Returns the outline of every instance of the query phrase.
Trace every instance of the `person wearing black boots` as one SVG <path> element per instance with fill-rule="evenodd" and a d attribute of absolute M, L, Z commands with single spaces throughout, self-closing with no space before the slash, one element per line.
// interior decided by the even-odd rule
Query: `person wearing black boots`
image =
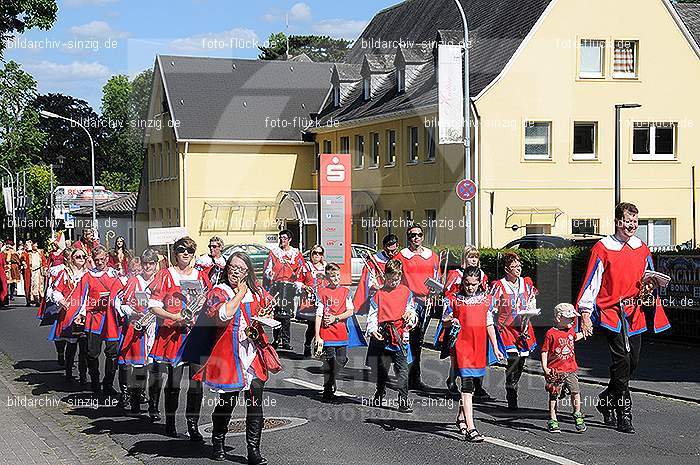
<path fill-rule="evenodd" d="M 635 235 L 638 228 L 638 209 L 634 204 L 623 202 L 615 207 L 615 234 L 603 238 L 593 246 L 586 273 L 577 303 L 578 310 L 581 314 L 581 331 L 585 337 L 592 336 L 594 320 L 605 336 L 611 357 L 610 378 L 607 388 L 600 394 L 597 409 L 602 415 L 605 425 L 616 427 L 618 431 L 630 434 L 636 433 L 632 421 L 632 404 L 629 383 L 639 363 L 641 344 L 641 335 L 650 325 L 656 334 L 671 327 L 658 295 L 658 290 L 667 280 L 662 276 L 652 274 L 653 264 L 651 252 L 646 244 Z"/>
<path fill-rule="evenodd" d="M 220 321 L 214 344 L 202 369 L 193 377 L 220 394 L 212 416 L 213 427 L 212 434 L 213 451 L 211 458 L 217 461 L 225 460 L 225 439 L 230 419 L 240 391 L 244 391 L 246 407 L 246 437 L 248 465 L 263 465 L 267 463 L 260 453 L 261 436 L 264 422 L 263 411 L 263 388 L 268 376 L 268 368 L 272 369 L 271 362 L 263 353 L 268 354 L 272 359 L 276 358 L 274 350 L 269 344 L 262 325 L 254 317 L 271 317 L 274 302 L 257 283 L 251 259 L 243 252 L 235 252 L 227 262 L 222 283 L 214 287 L 207 298 L 206 311 L 208 317 Z"/>
<path fill-rule="evenodd" d="M 148 314 L 148 288 L 154 278 L 158 265 L 158 256 L 156 251 L 152 249 L 146 249 L 142 254 L 138 262 L 138 269 L 134 268 L 135 264 L 131 263 L 129 269 L 134 269 L 134 273 L 115 297 L 115 306 L 124 320 L 122 328 L 122 337 L 118 348 L 119 382 L 123 394 L 122 406 L 126 411 L 129 404 L 128 415 L 137 416 L 141 414 L 141 402 L 146 387 L 147 367 L 153 362 L 149 355 L 155 336 L 155 318 L 149 323 L 142 319 Z"/>
<path fill-rule="evenodd" d="M 193 268 L 193 260 L 196 250 L 196 242 L 187 236 L 176 241 L 173 246 L 174 250 L 175 265 L 158 272 L 149 287 L 151 293 L 148 303 L 149 311 L 160 317 L 153 346 L 149 355 L 157 362 L 151 372 L 153 379 L 152 389 L 160 391 L 162 369 L 167 370 L 167 380 L 164 392 L 164 404 L 166 416 L 165 433 L 171 437 L 177 437 L 175 417 L 179 403 L 180 386 L 184 368 L 188 365 L 190 378 L 200 369 L 199 365 L 182 360 L 184 345 L 191 333 L 193 323 L 185 320 L 182 311 L 191 301 L 191 297 L 184 296 L 181 283 L 199 281 L 206 294 L 211 286 L 206 272 Z M 200 442 L 204 439 L 198 430 L 199 414 L 203 395 L 201 384 L 190 379 L 187 397 L 186 416 L 190 440 Z"/>
<path fill-rule="evenodd" d="M 530 278 L 521 276 L 522 272 L 522 264 L 518 255 L 514 252 L 509 252 L 503 255 L 503 265 L 505 272 L 505 277 L 493 283 L 491 287 L 494 300 L 494 307 L 497 314 L 496 327 L 498 339 L 507 356 L 506 380 L 505 385 L 508 408 L 512 410 L 518 410 L 518 384 L 524 369 L 525 362 L 530 353 L 536 348 L 537 344 L 532 326 L 529 322 L 529 318 L 523 316 L 522 313 L 536 309 L 536 296 L 538 292 Z"/>

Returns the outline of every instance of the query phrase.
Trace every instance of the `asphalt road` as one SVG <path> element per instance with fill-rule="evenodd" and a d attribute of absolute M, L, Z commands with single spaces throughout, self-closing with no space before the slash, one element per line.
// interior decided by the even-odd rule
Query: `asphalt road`
<path fill-rule="evenodd" d="M 320 362 L 293 354 L 282 353 L 284 369 L 266 384 L 265 417 L 272 423 L 287 424 L 287 428 L 267 431 L 263 435 L 262 452 L 271 464 L 350 464 L 407 463 L 482 464 L 700 464 L 696 433 L 700 418 L 698 404 L 638 393 L 633 394 L 636 435 L 625 435 L 603 425 L 592 404 L 601 387 L 582 383 L 583 409 L 587 416 L 588 431 L 582 434 L 575 432 L 567 404 L 560 407 L 563 434 L 554 435 L 546 431 L 546 397 L 541 376 L 524 374 L 520 389 L 521 409 L 515 413 L 504 409 L 503 368 L 492 368 L 486 378 L 485 387 L 497 400 L 476 406 L 477 427 L 488 438 L 484 444 L 472 444 L 461 441 L 454 423 L 458 403 L 445 395 L 444 381 L 447 364 L 432 351 L 424 352 L 424 381 L 437 388 L 429 395 L 410 393 L 415 413 L 406 415 L 387 408 L 379 408 L 367 405 L 375 390 L 364 365 L 365 350 L 350 350 L 350 360 L 338 383 L 338 390 L 343 394 L 341 403 L 334 405 L 320 403 Z M 147 464 L 186 464 L 209 463 L 210 442 L 200 445 L 189 443 L 183 417 L 178 419 L 179 440 L 163 436 L 163 424 L 150 424 L 147 420 L 122 417 L 116 408 L 90 405 L 90 397 L 74 386 L 66 384 L 56 364 L 53 345 L 46 341 L 47 328 L 38 327 L 33 309 L 11 307 L 0 309 L 0 348 L 14 363 L 14 382 L 30 390 L 33 396 L 57 399 L 70 406 L 61 425 L 78 441 L 91 441 L 91 436 L 106 434 L 127 451 L 129 456 Z M 245 444 L 243 435 L 230 432 L 227 441 L 227 455 L 232 462 L 245 463 Z M 206 437 L 216 394 L 206 393 L 200 426 Z M 293 323 L 293 343 L 300 352 L 304 326 Z M 243 407 L 236 407 L 233 420 L 244 417 Z M 184 381 L 180 409 L 184 411 Z M 390 389 L 388 398 L 396 395 Z"/>

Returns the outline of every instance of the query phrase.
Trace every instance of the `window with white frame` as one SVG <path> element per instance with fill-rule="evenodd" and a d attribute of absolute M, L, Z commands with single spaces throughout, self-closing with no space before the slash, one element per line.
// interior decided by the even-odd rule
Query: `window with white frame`
<path fill-rule="evenodd" d="M 635 122 L 633 129 L 633 160 L 673 160 L 676 156 L 676 140 L 677 124 L 668 122 L 647 123 L 643 122 Z"/>
<path fill-rule="evenodd" d="M 410 126 L 408 129 L 408 163 L 414 163 L 418 161 L 419 155 L 419 136 L 418 127 Z"/>
<path fill-rule="evenodd" d="M 425 128 L 426 148 L 426 161 L 434 161 L 436 156 L 435 135 L 435 126 L 432 125 Z"/>
<path fill-rule="evenodd" d="M 390 210 L 384 210 L 384 214 L 386 222 L 386 224 L 387 234 L 391 234 L 393 231 L 393 218 L 392 211 Z"/>
<path fill-rule="evenodd" d="M 376 167 L 379 165 L 380 141 L 379 133 L 374 132 L 370 134 L 370 141 L 371 145 L 370 150 L 370 167 Z"/>
<path fill-rule="evenodd" d="M 355 135 L 355 168 L 362 168 L 364 165 L 364 155 L 365 151 L 364 142 L 364 136 L 360 135 Z"/>
<path fill-rule="evenodd" d="M 527 121 L 525 125 L 525 160 L 544 160 L 551 159 L 551 122 L 533 121 Z"/>
<path fill-rule="evenodd" d="M 579 64 L 579 77 L 584 79 L 593 78 L 600 78 L 604 77 L 605 49 L 605 40 L 582 39 L 580 43 Z"/>
<path fill-rule="evenodd" d="M 400 93 L 404 92 L 405 88 L 405 73 L 404 69 L 398 68 L 397 67 L 396 73 L 397 85 L 397 89 L 399 93 Z"/>
<path fill-rule="evenodd" d="M 340 87 L 338 86 L 334 86 L 333 89 L 333 97 L 334 107 L 339 107 L 340 105 L 341 98 Z"/>
<path fill-rule="evenodd" d="M 323 140 L 323 152 L 321 153 L 328 154 L 332 153 L 332 141 L 330 140 Z"/>
<path fill-rule="evenodd" d="M 404 220 L 407 226 L 408 227 L 414 224 L 414 214 L 413 210 L 403 210 L 403 214 Z"/>
<path fill-rule="evenodd" d="M 371 81 L 370 77 L 367 77 L 363 79 L 363 90 L 364 100 L 369 100 L 371 96 Z"/>
<path fill-rule="evenodd" d="M 391 166 L 395 165 L 396 161 L 396 130 L 387 130 L 386 135 L 387 140 L 386 149 L 386 166 Z"/>
<path fill-rule="evenodd" d="M 645 242 L 649 246 L 669 246 L 673 245 L 673 219 L 643 219 L 639 221 L 639 226 L 635 235 Z"/>
<path fill-rule="evenodd" d="M 637 41 L 629 40 L 615 40 L 614 46 L 613 78 L 636 78 L 638 74 L 638 57 L 639 45 Z"/>
<path fill-rule="evenodd" d="M 340 153 L 343 154 L 348 154 L 349 152 L 349 136 L 344 136 L 340 138 Z"/>
<path fill-rule="evenodd" d="M 597 122 L 574 122 L 573 143 L 573 160 L 595 160 L 597 157 Z"/>

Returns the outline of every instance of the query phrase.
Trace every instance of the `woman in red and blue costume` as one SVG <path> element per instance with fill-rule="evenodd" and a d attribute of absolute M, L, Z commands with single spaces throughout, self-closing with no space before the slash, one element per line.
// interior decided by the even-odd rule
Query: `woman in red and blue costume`
<path fill-rule="evenodd" d="M 225 460 L 224 444 L 228 426 L 239 392 L 244 391 L 246 402 L 246 436 L 248 464 L 262 465 L 268 462 L 260 455 L 260 443 L 263 424 L 263 411 L 262 400 L 264 384 L 268 378 L 269 374 L 261 353 L 261 347 L 269 346 L 269 342 L 261 324 L 253 319 L 257 317 L 272 317 L 272 299 L 256 281 L 253 266 L 249 257 L 244 252 L 235 252 L 228 258 L 222 283 L 214 287 L 209 294 L 205 308 L 208 316 L 220 322 L 216 341 L 207 360 L 194 378 L 220 395 L 212 416 L 213 423 L 212 438 L 213 451 L 212 459 L 219 461 Z"/>
<path fill-rule="evenodd" d="M 130 277 L 122 289 L 118 291 L 115 300 L 115 306 L 124 319 L 122 327 L 122 335 L 119 343 L 117 361 L 120 366 L 120 384 L 125 384 L 129 396 L 130 414 L 135 416 L 141 413 L 140 402 L 144 392 L 147 375 L 147 367 L 152 361 L 149 356 L 155 337 L 155 321 L 140 330 L 134 329 L 134 322 L 144 317 L 148 312 L 148 303 L 137 300 L 137 293 L 149 293 L 148 289 L 153 280 L 158 267 L 158 259 L 157 252 L 152 249 L 147 249 L 142 253 L 140 262 L 141 273 Z M 149 403 L 149 415 L 153 421 L 158 415 L 158 402 L 160 395 L 160 390 L 151 389 Z"/>
<path fill-rule="evenodd" d="M 506 353 L 508 358 L 505 387 L 509 410 L 514 410 L 518 408 L 517 399 L 518 384 L 523 371 L 526 359 L 537 346 L 536 340 L 532 325 L 519 314 L 529 308 L 535 308 L 538 291 L 529 277 L 522 277 L 522 263 L 516 252 L 507 252 L 503 258 L 503 265 L 505 272 L 505 277 L 492 283 L 491 292 L 494 299 L 497 313 L 496 328 L 502 351 Z"/>
<path fill-rule="evenodd" d="M 165 434 L 171 437 L 177 437 L 175 417 L 178 408 L 180 387 L 185 361 L 180 360 L 186 339 L 190 334 L 192 322 L 186 322 L 181 313 L 187 306 L 186 297 L 182 294 L 181 281 L 200 281 L 205 292 L 211 288 L 207 273 L 192 266 L 196 250 L 196 242 L 187 236 L 177 240 L 173 245 L 175 265 L 158 272 L 149 287 L 151 294 L 149 301 L 149 310 L 159 317 L 154 344 L 149 355 L 154 360 L 149 375 L 156 390 L 160 391 L 162 383 L 161 370 L 163 366 L 167 371 L 167 379 L 164 391 L 164 402 L 166 417 Z M 188 387 L 186 414 L 189 437 L 193 441 L 202 443 L 203 439 L 198 430 L 198 423 L 202 397 L 202 384 L 191 380 Z M 190 377 L 200 368 L 196 364 L 189 363 Z"/>
<path fill-rule="evenodd" d="M 493 318 L 494 298 L 483 291 L 480 276 L 481 270 L 475 266 L 465 268 L 458 293 L 449 293 L 446 298 L 447 304 L 442 318 L 450 334 L 457 333 L 456 337 L 448 337 L 444 344 L 450 344 L 451 365 L 456 374 L 461 377 L 461 402 L 456 424 L 468 442 L 483 442 L 484 438 L 475 428 L 473 416 L 473 395 L 475 391 L 476 380 L 480 379 L 485 375 L 487 366 L 504 357 L 498 347 Z"/>
<path fill-rule="evenodd" d="M 297 319 L 306 321 L 307 327 L 305 333 L 304 350 L 303 355 L 307 357 L 311 356 L 311 346 L 315 333 L 315 323 L 318 292 L 328 284 L 325 271 L 327 263 L 324 258 L 325 250 L 322 246 L 317 244 L 310 249 L 310 259 L 305 262 L 303 268 L 303 283 L 306 288 L 306 293 L 300 300 L 297 312 Z"/>

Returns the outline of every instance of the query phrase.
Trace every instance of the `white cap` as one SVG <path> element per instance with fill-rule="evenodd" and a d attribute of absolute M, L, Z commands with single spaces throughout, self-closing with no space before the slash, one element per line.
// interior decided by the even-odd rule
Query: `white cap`
<path fill-rule="evenodd" d="M 581 315 L 576 311 L 575 307 L 569 303 L 561 303 L 556 306 L 554 310 L 555 318 L 573 318 Z"/>

